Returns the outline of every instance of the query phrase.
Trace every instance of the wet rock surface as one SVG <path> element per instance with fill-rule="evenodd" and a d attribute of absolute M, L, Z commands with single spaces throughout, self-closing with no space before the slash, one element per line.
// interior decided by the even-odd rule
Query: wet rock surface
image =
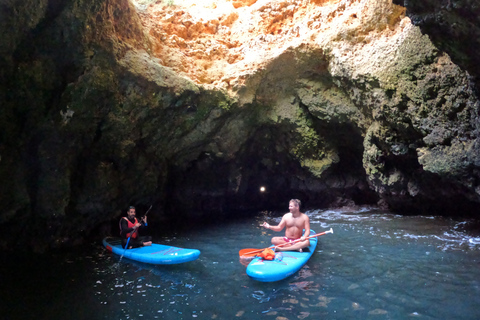
<path fill-rule="evenodd" d="M 441 50 L 447 52 L 455 63 L 475 77 L 477 92 L 479 88 L 478 82 L 478 78 L 480 74 L 480 58 L 477 53 L 480 49 L 480 2 L 477 0 L 454 0 L 432 1 L 412 1 L 394 0 L 393 2 L 406 8 L 406 13 L 414 25 L 419 26 L 423 33 L 428 34 L 433 43 Z"/>
<path fill-rule="evenodd" d="M 108 2 L 72 1 L 10 2 L 2 4 L 0 64 L 0 127 L 0 173 L 3 183 L 0 196 L 4 209 L 0 216 L 0 228 L 6 236 L 0 245 L 11 248 L 14 236 L 23 235 L 14 243 L 40 251 L 49 247 L 73 245 L 90 236 L 106 234 L 131 203 L 141 211 L 154 204 L 150 218 L 162 225 L 179 224 L 188 227 L 202 221 L 240 216 L 251 211 L 284 209 L 290 198 L 301 198 L 307 207 L 351 206 L 357 204 L 378 204 L 400 213 L 455 214 L 474 213 L 480 199 L 478 144 L 478 107 L 474 63 L 459 59 L 411 23 L 407 9 L 387 1 L 208 1 L 196 4 L 192 1 L 117 0 Z"/>

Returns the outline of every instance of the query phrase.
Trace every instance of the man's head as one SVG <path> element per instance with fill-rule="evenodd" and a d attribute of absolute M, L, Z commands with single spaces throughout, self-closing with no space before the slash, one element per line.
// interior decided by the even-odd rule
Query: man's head
<path fill-rule="evenodd" d="M 291 199 L 289 202 L 289 208 L 291 213 L 293 209 L 295 212 L 296 210 L 300 210 L 301 202 L 300 200 L 296 199 Z"/>
<path fill-rule="evenodd" d="M 127 212 L 127 214 L 128 218 L 132 218 L 135 217 L 136 211 L 134 206 L 130 206 Z"/>

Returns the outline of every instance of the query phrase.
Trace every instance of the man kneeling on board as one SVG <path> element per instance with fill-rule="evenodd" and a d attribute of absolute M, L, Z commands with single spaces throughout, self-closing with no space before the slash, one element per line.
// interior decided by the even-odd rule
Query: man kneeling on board
<path fill-rule="evenodd" d="M 311 242 L 307 238 L 310 233 L 310 224 L 309 217 L 300 211 L 301 200 L 293 199 L 289 201 L 289 213 L 286 213 L 282 218 L 281 222 L 276 226 L 272 226 L 265 222 L 261 225 L 264 227 L 271 230 L 279 232 L 286 226 L 285 237 L 272 237 L 272 244 L 281 247 L 276 247 L 275 250 L 280 251 L 296 251 L 294 250 L 302 251 L 302 249 L 309 246 Z M 305 234 L 302 233 L 305 228 Z"/>
<path fill-rule="evenodd" d="M 152 245 L 151 236 L 144 236 L 140 237 L 138 230 L 147 227 L 147 218 L 148 217 L 144 216 L 139 223 L 135 216 L 136 212 L 135 207 L 131 206 L 127 212 L 127 217 L 122 217 L 120 221 L 120 232 L 122 240 L 122 244 L 123 248 L 128 249 L 144 246 L 148 246 Z"/>

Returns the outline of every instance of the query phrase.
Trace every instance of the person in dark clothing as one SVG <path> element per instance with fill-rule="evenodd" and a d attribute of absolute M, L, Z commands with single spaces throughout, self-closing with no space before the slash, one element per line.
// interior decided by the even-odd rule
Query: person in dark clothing
<path fill-rule="evenodd" d="M 127 212 L 127 217 L 122 217 L 120 221 L 120 231 L 122 242 L 122 246 L 126 249 L 129 249 L 144 246 L 150 246 L 152 243 L 150 236 L 139 236 L 139 229 L 143 230 L 143 229 L 147 227 L 147 218 L 148 217 L 144 216 L 139 223 L 135 216 L 136 212 L 135 207 L 131 206 Z M 128 248 L 126 247 L 128 241 Z"/>

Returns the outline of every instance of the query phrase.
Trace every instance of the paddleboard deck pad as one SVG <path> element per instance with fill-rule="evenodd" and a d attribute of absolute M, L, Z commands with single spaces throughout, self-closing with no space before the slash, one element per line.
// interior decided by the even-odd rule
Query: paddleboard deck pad
<path fill-rule="evenodd" d="M 106 248 L 108 250 L 116 254 L 132 260 L 152 264 L 178 264 L 195 260 L 200 256 L 200 251 L 196 249 L 189 249 L 153 243 L 149 246 L 130 249 L 123 249 L 120 237 L 119 238 L 108 237 L 103 240 L 103 244 Z"/>
<path fill-rule="evenodd" d="M 297 272 L 310 258 L 314 252 L 318 241 L 318 237 L 308 239 L 311 241 L 309 247 L 303 249 L 303 252 L 293 251 L 278 251 L 274 260 L 265 260 L 260 257 L 255 257 L 248 265 L 246 271 L 248 276 L 258 281 L 265 282 L 272 282 L 284 279 Z M 312 229 L 310 232 L 310 236 L 316 234 Z"/>

